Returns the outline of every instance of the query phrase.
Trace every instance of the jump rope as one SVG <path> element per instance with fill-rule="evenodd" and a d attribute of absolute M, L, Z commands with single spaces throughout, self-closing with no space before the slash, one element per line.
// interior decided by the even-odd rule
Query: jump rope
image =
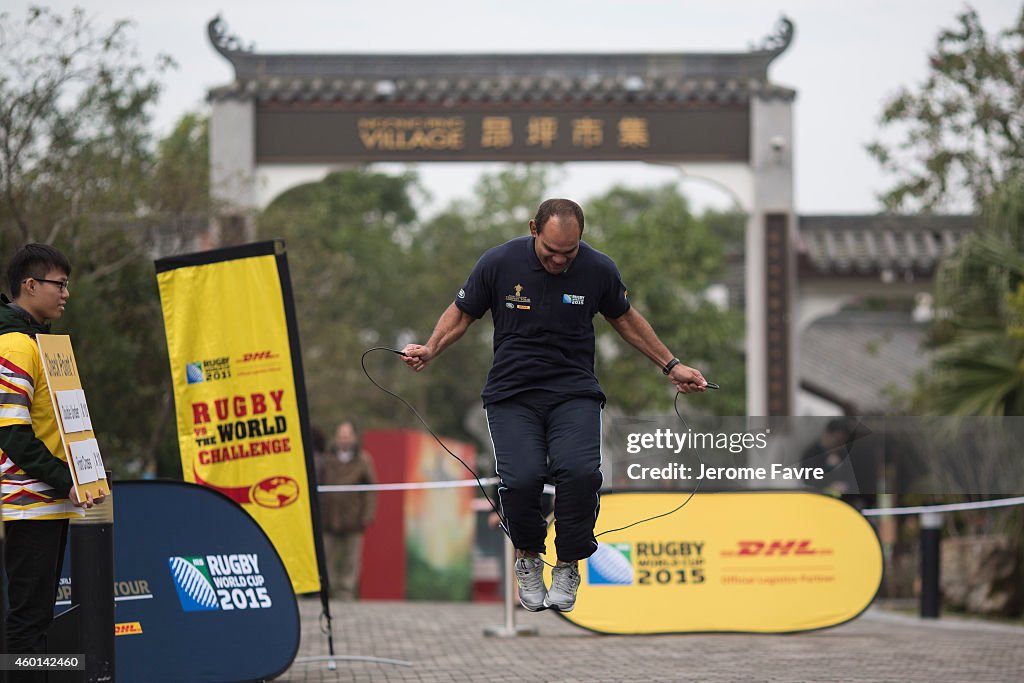
<path fill-rule="evenodd" d="M 476 471 L 448 447 L 434 431 L 413 405 L 401 396 L 378 383 L 370 374 L 365 363 L 367 355 L 375 351 L 386 351 L 405 358 L 403 351 L 387 347 L 380 346 L 367 349 L 362 355 L 360 361 L 362 369 L 368 380 L 381 391 L 397 399 L 409 409 L 439 445 L 462 465 L 474 478 L 481 492 L 498 518 L 500 527 L 505 535 L 511 538 L 506 519 L 487 492 Z M 666 512 L 639 520 L 618 528 L 610 529 L 595 534 L 595 538 L 611 533 L 628 529 L 644 523 L 669 516 L 686 506 L 699 490 L 702 480 L 698 479 L 694 488 L 678 506 Z M 681 394 L 677 392 L 673 404 L 674 412 L 687 430 L 689 426 L 678 408 L 678 401 Z M 708 382 L 707 388 L 718 389 L 719 385 Z M 699 453 L 694 452 L 699 463 L 703 466 Z M 548 566 L 554 568 L 554 566 L 540 558 Z"/>

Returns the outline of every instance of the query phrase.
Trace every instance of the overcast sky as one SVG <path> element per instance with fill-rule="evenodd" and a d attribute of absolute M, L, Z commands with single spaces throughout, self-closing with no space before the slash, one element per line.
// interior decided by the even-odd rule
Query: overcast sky
<path fill-rule="evenodd" d="M 164 77 L 165 89 L 154 115 L 158 130 L 165 133 L 186 110 L 204 110 L 206 89 L 232 81 L 233 69 L 207 42 L 206 23 L 220 12 L 230 32 L 260 52 L 630 52 L 745 51 L 772 32 L 779 16 L 785 13 L 797 26 L 793 44 L 769 69 L 770 80 L 797 90 L 795 106 L 796 203 L 799 213 L 867 213 L 880 209 L 875 196 L 886 184 L 863 146 L 877 136 L 877 120 L 885 99 L 901 86 L 921 83 L 927 72 L 927 57 L 941 28 L 952 26 L 964 3 L 952 0 L 778 0 L 642 0 L 610 2 L 591 0 L 468 0 L 460 3 L 452 0 L 293 0 L 287 3 L 250 0 L 143 2 L 136 0 L 37 1 L 3 0 L 5 10 L 21 16 L 29 4 L 43 4 L 64 12 L 80 5 L 103 27 L 122 17 L 134 21 L 133 35 L 145 62 L 152 63 L 159 52 L 171 55 L 180 67 Z M 641 186 L 680 179 L 669 169 L 641 164 L 580 163 L 565 165 L 563 179 L 550 192 L 582 199 L 601 192 L 617 181 Z M 437 208 L 454 198 L 470 198 L 474 177 L 491 164 L 425 164 L 418 167 Z M 1022 0 L 976 0 L 973 4 L 989 32 L 1008 27 L 1021 12 Z M 681 185 L 699 205 L 728 203 L 701 184 L 689 180 Z"/>

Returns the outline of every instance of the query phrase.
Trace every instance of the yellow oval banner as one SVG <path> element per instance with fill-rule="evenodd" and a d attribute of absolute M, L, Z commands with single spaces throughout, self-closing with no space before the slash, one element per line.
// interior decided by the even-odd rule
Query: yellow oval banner
<path fill-rule="evenodd" d="M 575 610 L 562 616 L 581 627 L 607 634 L 655 634 L 697 632 L 739 632 L 780 633 L 810 630 L 841 624 L 859 615 L 872 601 L 880 585 L 883 564 L 880 545 L 873 528 L 861 514 L 841 500 L 810 492 L 699 493 L 679 512 L 626 529 L 600 535 L 598 552 L 579 564 L 581 580 Z M 626 526 L 642 519 L 666 513 L 685 499 L 686 493 L 615 493 L 603 495 L 597 532 Z M 557 530 L 552 526 L 547 541 L 548 561 L 555 557 L 553 539 Z"/>

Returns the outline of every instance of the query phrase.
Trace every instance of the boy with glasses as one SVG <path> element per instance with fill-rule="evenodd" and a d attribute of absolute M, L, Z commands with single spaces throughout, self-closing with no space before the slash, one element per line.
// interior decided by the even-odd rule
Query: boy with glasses
<path fill-rule="evenodd" d="M 67 258 L 53 246 L 29 243 L 15 252 L 7 266 L 6 277 L 13 301 L 0 294 L 0 483 L 6 542 L 4 567 L 8 582 L 5 626 L 8 651 L 12 654 L 45 654 L 45 631 L 52 621 L 70 517 L 82 514 L 77 508 L 89 508 L 103 498 L 79 501 L 74 490 L 35 335 L 50 333 L 49 322 L 61 318 L 69 298 L 68 281 L 72 268 Z M 17 680 L 36 680 L 30 676 L 46 676 L 44 671 L 18 672 L 26 677 Z"/>

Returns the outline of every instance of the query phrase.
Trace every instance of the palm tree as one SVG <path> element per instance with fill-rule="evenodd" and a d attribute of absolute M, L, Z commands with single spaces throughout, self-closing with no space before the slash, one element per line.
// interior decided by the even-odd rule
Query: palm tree
<path fill-rule="evenodd" d="M 961 416 L 976 415 L 997 416 L 1024 415 L 1024 335 L 1021 330 L 1024 277 L 1024 178 L 1018 177 L 1005 183 L 992 194 L 984 206 L 980 231 L 967 236 L 955 254 L 940 266 L 936 282 L 937 318 L 933 332 L 938 348 L 929 375 L 917 391 L 915 405 L 924 414 Z"/>

